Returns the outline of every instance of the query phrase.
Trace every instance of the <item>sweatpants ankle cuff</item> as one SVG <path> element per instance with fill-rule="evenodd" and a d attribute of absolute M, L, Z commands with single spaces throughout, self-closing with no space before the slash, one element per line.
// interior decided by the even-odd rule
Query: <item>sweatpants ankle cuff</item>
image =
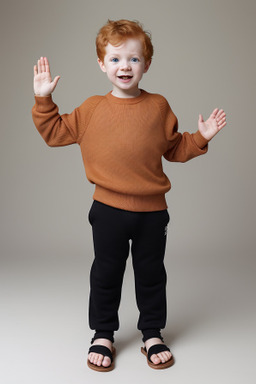
<path fill-rule="evenodd" d="M 114 342 L 114 338 L 113 336 L 114 332 L 112 331 L 97 331 L 96 329 L 94 336 L 91 341 L 91 345 L 96 339 L 102 338 L 110 340 L 113 344 Z"/>
<path fill-rule="evenodd" d="M 161 335 L 160 329 L 146 329 L 141 331 L 143 335 L 142 341 L 145 342 L 149 339 L 154 338 L 159 338 L 163 341 L 164 341 L 162 336 Z"/>

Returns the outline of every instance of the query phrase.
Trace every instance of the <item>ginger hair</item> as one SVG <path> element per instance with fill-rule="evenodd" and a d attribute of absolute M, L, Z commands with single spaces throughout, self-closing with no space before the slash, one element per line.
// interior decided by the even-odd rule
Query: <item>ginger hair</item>
<path fill-rule="evenodd" d="M 143 30 L 143 26 L 137 21 L 132 21 L 123 19 L 116 21 L 109 20 L 99 31 L 96 38 L 96 51 L 99 59 L 103 62 L 106 53 L 105 48 L 109 42 L 112 46 L 117 46 L 119 45 L 129 38 L 139 38 L 142 44 L 143 54 L 145 62 L 151 61 L 153 54 L 153 46 L 151 40 L 151 34 L 148 32 Z"/>

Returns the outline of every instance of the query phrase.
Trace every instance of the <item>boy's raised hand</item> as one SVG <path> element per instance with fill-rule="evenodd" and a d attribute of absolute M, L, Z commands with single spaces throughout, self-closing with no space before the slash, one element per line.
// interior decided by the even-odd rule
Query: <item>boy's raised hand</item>
<path fill-rule="evenodd" d="M 226 125 L 226 116 L 225 112 L 221 109 L 215 108 L 209 118 L 205 121 L 204 122 L 203 117 L 200 113 L 199 117 L 198 124 L 198 129 L 204 138 L 208 140 L 209 141 Z"/>
<path fill-rule="evenodd" d="M 46 57 L 42 57 L 38 60 L 38 64 L 34 66 L 34 91 L 35 95 L 42 96 L 49 96 L 54 90 L 60 78 L 60 76 L 56 76 L 53 81 L 52 81 L 48 59 Z"/>

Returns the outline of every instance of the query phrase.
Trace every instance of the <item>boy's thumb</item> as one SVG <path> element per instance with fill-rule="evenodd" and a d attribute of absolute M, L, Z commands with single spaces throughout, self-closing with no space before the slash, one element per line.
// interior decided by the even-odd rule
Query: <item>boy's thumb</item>
<path fill-rule="evenodd" d="M 56 76 L 53 81 L 54 85 L 54 89 L 55 88 L 60 78 L 60 76 Z"/>
<path fill-rule="evenodd" d="M 203 117 L 200 113 L 199 116 L 199 122 L 203 122 L 204 120 L 203 121 Z"/>

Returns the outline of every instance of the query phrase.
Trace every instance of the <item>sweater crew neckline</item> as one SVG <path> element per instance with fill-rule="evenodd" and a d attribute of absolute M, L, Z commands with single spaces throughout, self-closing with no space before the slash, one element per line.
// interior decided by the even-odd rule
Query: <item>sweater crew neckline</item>
<path fill-rule="evenodd" d="M 147 94 L 146 90 L 140 89 L 141 92 L 139 96 L 135 97 L 127 98 L 120 98 L 112 95 L 112 91 L 106 94 L 107 99 L 111 102 L 113 103 L 120 104 L 135 104 L 140 102 L 145 99 L 145 98 Z"/>

